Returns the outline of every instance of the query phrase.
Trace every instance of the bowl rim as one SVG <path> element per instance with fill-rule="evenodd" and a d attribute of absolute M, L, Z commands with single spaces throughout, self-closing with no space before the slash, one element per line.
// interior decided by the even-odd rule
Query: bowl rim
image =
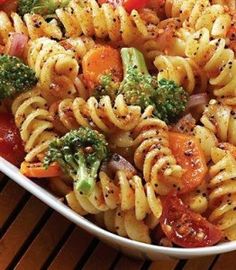
<path fill-rule="evenodd" d="M 190 248 L 168 247 L 161 246 L 143 243 L 120 236 L 106 230 L 98 226 L 77 213 L 67 206 L 53 195 L 49 192 L 28 178 L 22 175 L 19 171 L 19 169 L 1 157 L 0 158 L 0 171 L 6 175 L 11 179 L 28 191 L 40 200 L 85 230 L 98 237 L 104 238 L 108 238 L 113 240 L 118 244 L 142 251 L 150 252 L 160 254 L 172 256 L 201 256 L 214 255 L 231 251 L 236 250 L 236 241 L 232 241 L 219 244 L 214 246 L 208 247 Z"/>

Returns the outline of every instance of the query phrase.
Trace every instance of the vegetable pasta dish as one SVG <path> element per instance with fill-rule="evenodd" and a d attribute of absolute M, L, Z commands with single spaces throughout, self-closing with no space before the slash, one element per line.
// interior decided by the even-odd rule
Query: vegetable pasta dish
<path fill-rule="evenodd" d="M 86 216 L 100 226 L 123 237 L 150 244 L 188 248 L 212 246 L 220 242 L 236 240 L 236 4 L 235 0 L 47 0 L 0 0 L 0 155 L 20 168 L 20 172 L 29 178 L 41 180 L 48 189 L 60 198 L 77 213 Z"/>

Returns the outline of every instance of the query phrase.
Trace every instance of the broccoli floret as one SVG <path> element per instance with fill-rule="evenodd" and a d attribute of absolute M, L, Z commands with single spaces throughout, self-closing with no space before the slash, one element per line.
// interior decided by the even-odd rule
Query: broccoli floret
<path fill-rule="evenodd" d="M 141 52 L 134 48 L 121 48 L 121 54 L 123 66 L 124 74 L 124 78 L 119 88 L 119 94 L 123 94 L 125 101 L 129 104 L 135 105 L 139 105 L 143 110 L 149 105 L 153 105 L 151 98 L 155 88 L 157 87 L 157 81 L 155 77 L 150 75 L 146 66 L 144 57 Z"/>
<path fill-rule="evenodd" d="M 174 81 L 170 81 L 165 79 L 163 79 L 158 82 L 158 87 L 154 92 L 152 98 L 156 108 L 154 112 L 155 115 L 167 123 L 171 123 L 176 121 L 181 114 L 185 111 L 188 100 L 189 95 L 188 94 L 183 88 L 183 87 L 177 85 Z"/>
<path fill-rule="evenodd" d="M 50 143 L 48 151 L 46 156 L 44 160 L 44 166 L 47 168 L 52 162 L 57 161 L 58 163 L 64 171 L 66 173 L 71 176 L 74 181 L 76 190 L 85 195 L 89 195 L 93 189 L 95 184 L 98 171 L 102 162 L 107 158 L 109 153 L 107 143 L 104 136 L 96 131 L 89 128 L 82 127 L 77 130 L 73 130 L 71 131 L 61 138 L 57 138 L 57 139 Z"/>
<path fill-rule="evenodd" d="M 152 105 L 154 108 L 153 115 L 168 123 L 170 123 L 178 119 L 181 113 L 185 110 L 188 99 L 188 94 L 183 88 L 179 86 L 173 81 L 163 79 L 158 82 L 157 77 L 150 75 L 146 66 L 145 60 L 143 54 L 134 48 L 124 48 L 120 50 L 123 64 L 124 74 L 124 79 L 120 85 L 118 93 L 123 94 L 125 99 L 128 104 L 134 105 L 138 105 L 144 110 L 148 105 Z"/>
<path fill-rule="evenodd" d="M 0 100 L 11 96 L 19 92 L 22 92 L 28 90 L 32 87 L 37 84 L 37 79 L 35 75 L 35 72 L 29 67 L 24 64 L 19 58 L 7 55 L 0 55 Z"/>
<path fill-rule="evenodd" d="M 70 1 L 71 0 L 19 0 L 18 5 L 18 13 L 22 16 L 23 16 L 27 13 L 37 13 L 43 15 L 55 14 L 54 13 L 57 8 L 62 8 L 67 6 Z"/>
<path fill-rule="evenodd" d="M 111 100 L 114 100 L 117 94 L 119 87 L 119 83 L 115 81 L 114 81 L 113 77 L 111 73 L 107 73 L 109 74 L 102 75 L 100 78 L 100 81 L 98 85 L 95 88 L 94 95 L 96 98 L 100 98 L 102 96 L 106 96 L 106 95 L 110 96 Z"/>

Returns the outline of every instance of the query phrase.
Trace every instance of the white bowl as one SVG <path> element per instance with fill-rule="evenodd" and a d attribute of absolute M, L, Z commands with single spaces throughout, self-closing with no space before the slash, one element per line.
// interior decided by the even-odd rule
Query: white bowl
<path fill-rule="evenodd" d="M 146 244 L 124 238 L 109 232 L 97 226 L 89 221 L 85 218 L 79 215 L 61 202 L 54 196 L 44 189 L 26 177 L 19 173 L 19 169 L 0 157 L 0 170 L 21 186 L 52 208 L 68 219 L 87 231 L 96 236 L 102 241 L 122 252 L 135 257 L 152 260 L 176 258 L 183 259 L 199 257 L 218 254 L 236 250 L 236 241 L 224 243 L 212 247 L 198 248 L 190 248 L 186 249 L 182 248 L 172 248 Z"/>

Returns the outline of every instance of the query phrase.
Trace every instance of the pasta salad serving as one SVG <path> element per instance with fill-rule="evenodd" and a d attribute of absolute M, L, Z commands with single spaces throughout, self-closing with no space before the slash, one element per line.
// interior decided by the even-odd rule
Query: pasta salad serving
<path fill-rule="evenodd" d="M 84 0 L 0 0 L 0 155 L 18 167 L 23 175 L 42 183 L 76 212 L 87 217 L 100 226 L 123 237 L 150 244 L 188 248 L 211 246 L 221 242 L 236 240 L 236 17 L 236 4 L 235 0 Z"/>

